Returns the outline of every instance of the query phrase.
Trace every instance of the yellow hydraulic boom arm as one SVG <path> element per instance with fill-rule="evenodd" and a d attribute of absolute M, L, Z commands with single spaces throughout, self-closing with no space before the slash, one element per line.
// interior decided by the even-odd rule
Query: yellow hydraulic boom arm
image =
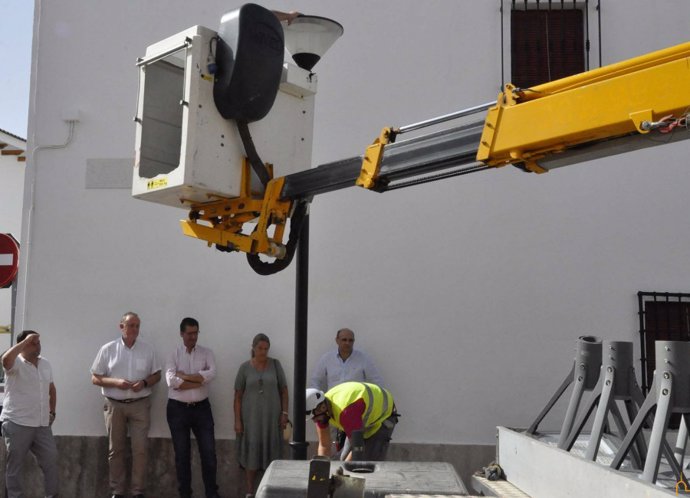
<path fill-rule="evenodd" d="M 644 135 L 655 129 L 671 132 L 678 124 L 687 128 L 687 118 L 690 107 L 690 42 L 618 63 L 530 88 L 522 89 L 509 84 L 499 96 L 497 104 L 488 111 L 476 159 L 490 166 L 521 163 L 530 171 L 544 172 L 545 168 L 540 165 L 540 160 L 582 144 L 590 144 L 628 135 Z"/>
<path fill-rule="evenodd" d="M 247 252 L 250 263 L 257 270 L 259 253 L 286 260 L 276 266 L 275 272 L 287 266 L 297 240 L 292 228 L 286 257 L 282 239 L 285 222 L 298 212 L 300 221 L 306 210 L 306 205 L 314 195 L 357 185 L 380 192 L 409 185 L 512 164 L 526 171 L 542 173 L 554 168 L 690 137 L 688 122 L 690 107 L 690 42 L 618 63 L 530 88 L 518 88 L 508 83 L 495 103 L 485 104 L 413 125 L 385 128 L 364 154 L 271 180 L 263 198 L 250 197 L 225 201 L 210 211 L 202 205 L 193 207 L 189 219 L 182 222 L 185 234 L 216 244 L 220 249 Z M 408 132 L 479 113 L 485 113 L 485 119 L 396 143 L 396 137 Z M 250 236 L 240 233 L 243 216 L 258 217 L 257 229 Z M 205 221 L 201 213 L 211 220 L 211 225 L 197 226 L 198 221 Z M 271 237 L 266 234 L 271 225 L 277 228 Z M 268 273 L 275 271 L 264 268 L 256 271 Z"/>

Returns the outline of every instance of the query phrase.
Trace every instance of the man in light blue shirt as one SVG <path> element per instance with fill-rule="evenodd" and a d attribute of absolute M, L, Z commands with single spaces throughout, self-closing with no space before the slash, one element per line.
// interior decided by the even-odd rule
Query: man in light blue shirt
<path fill-rule="evenodd" d="M 383 387 L 383 380 L 378 370 L 369 356 L 362 351 L 354 349 L 355 336 L 351 329 L 343 328 L 337 332 L 335 340 L 338 347 L 337 349 L 326 353 L 320 358 L 313 372 L 309 386 L 326 392 L 336 385 L 350 381 L 357 381 L 371 383 Z"/>
<path fill-rule="evenodd" d="M 343 328 L 337 331 L 335 341 L 338 348 L 324 354 L 319 360 L 312 374 L 309 387 L 326 392 L 335 386 L 350 381 L 366 382 L 384 387 L 382 377 L 369 356 L 362 351 L 354 349 L 355 336 L 353 331 L 348 328 Z M 343 449 L 345 441 L 345 433 L 332 428 L 332 439 L 335 447 L 331 449 L 331 456 L 335 457 Z"/>

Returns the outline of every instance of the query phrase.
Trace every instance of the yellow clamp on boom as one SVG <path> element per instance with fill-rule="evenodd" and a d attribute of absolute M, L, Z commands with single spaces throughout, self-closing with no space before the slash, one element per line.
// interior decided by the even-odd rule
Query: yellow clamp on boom
<path fill-rule="evenodd" d="M 182 230 L 185 235 L 206 241 L 210 247 L 215 244 L 220 250 L 237 251 L 254 254 L 263 254 L 281 259 L 285 253 L 283 238 L 286 223 L 293 202 L 280 200 L 280 195 L 284 182 L 284 177 L 270 180 L 266 187 L 263 197 L 251 191 L 251 168 L 245 157 L 243 164 L 241 193 L 239 197 L 231 199 L 221 197 L 207 203 L 193 204 L 190 209 L 189 219 L 180 221 Z M 248 235 L 242 233 L 244 224 L 258 218 L 255 230 Z M 272 237 L 267 234 L 271 226 L 275 227 Z"/>
<path fill-rule="evenodd" d="M 509 84 L 499 96 L 496 105 L 488 111 L 476 158 L 487 165 L 496 167 L 520 163 L 526 169 L 537 172 L 547 171 L 537 164 L 540 159 L 578 145 L 649 131 L 651 122 L 670 116 L 680 117 L 687 114 L 690 103 L 688 92 L 690 85 L 690 42 L 679 45 L 607 66 L 526 89 L 521 89 Z"/>
<path fill-rule="evenodd" d="M 370 190 L 375 188 L 378 180 L 380 168 L 383 157 L 385 145 L 389 144 L 394 134 L 394 130 L 389 127 L 384 127 L 381 132 L 378 138 L 366 149 L 363 160 L 360 174 L 356 181 L 356 185 Z"/>

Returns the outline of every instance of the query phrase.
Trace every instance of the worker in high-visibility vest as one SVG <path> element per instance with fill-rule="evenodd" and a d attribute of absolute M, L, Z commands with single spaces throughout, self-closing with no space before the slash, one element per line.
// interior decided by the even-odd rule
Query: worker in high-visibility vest
<path fill-rule="evenodd" d="M 385 459 L 391 437 L 399 415 L 396 409 L 393 398 L 389 391 L 376 385 L 362 382 L 345 382 L 334 387 L 325 393 L 313 388 L 306 389 L 306 412 L 316 424 L 319 442 L 317 455 L 330 457 L 331 439 L 329 423 L 346 433 L 349 443 L 354 431 L 362 431 L 364 440 L 364 451 L 362 459 L 368 461 L 380 461 Z M 342 460 L 351 459 L 352 455 L 347 447 L 341 456 Z"/>

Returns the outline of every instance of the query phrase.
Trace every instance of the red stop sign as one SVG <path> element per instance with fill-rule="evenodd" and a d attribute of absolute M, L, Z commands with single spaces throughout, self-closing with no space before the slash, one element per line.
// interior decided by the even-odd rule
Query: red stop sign
<path fill-rule="evenodd" d="M 0 233 L 0 288 L 5 288 L 10 286 L 17 275 L 19 263 L 19 245 L 12 235 Z"/>

